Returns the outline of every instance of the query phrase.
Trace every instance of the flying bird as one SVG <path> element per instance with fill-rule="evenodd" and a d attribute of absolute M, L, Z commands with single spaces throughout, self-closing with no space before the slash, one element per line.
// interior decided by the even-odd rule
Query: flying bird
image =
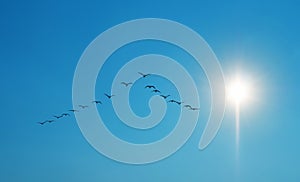
<path fill-rule="evenodd" d="M 87 105 L 78 105 L 80 108 L 84 109 L 88 107 Z"/>
<path fill-rule="evenodd" d="M 46 120 L 45 122 L 51 123 L 55 121 L 56 120 Z"/>
<path fill-rule="evenodd" d="M 70 116 L 70 114 L 66 113 L 64 113 L 60 116 Z"/>
<path fill-rule="evenodd" d="M 190 105 L 184 105 L 184 107 L 188 108 L 190 110 L 200 110 L 200 108 L 195 108 Z"/>
<path fill-rule="evenodd" d="M 132 84 L 134 83 L 131 82 L 127 82 L 129 83 L 123 82 L 120 83 L 127 87 Z"/>
<path fill-rule="evenodd" d="M 166 99 L 171 95 L 159 95 L 165 99 Z"/>
<path fill-rule="evenodd" d="M 96 101 L 92 101 L 92 103 L 98 104 L 102 104 L 102 102 L 100 101 L 94 100 Z"/>
<path fill-rule="evenodd" d="M 178 102 L 175 102 L 179 105 L 180 105 L 185 102 L 176 101 Z"/>
<path fill-rule="evenodd" d="M 151 88 L 155 89 L 157 88 L 153 85 L 146 85 L 145 88 L 147 88 L 151 89 Z"/>
<path fill-rule="evenodd" d="M 38 124 L 43 125 L 49 121 L 47 120 L 42 122 L 37 122 Z"/>
<path fill-rule="evenodd" d="M 37 122 L 38 124 L 43 125 L 48 122 L 49 123 L 51 123 L 55 121 L 56 120 L 48 120 L 41 122 Z"/>
<path fill-rule="evenodd" d="M 70 109 L 72 110 L 68 110 L 68 111 L 73 112 L 80 112 L 78 110 Z"/>
<path fill-rule="evenodd" d="M 184 105 L 185 108 L 191 109 L 193 107 L 190 105 Z"/>
<path fill-rule="evenodd" d="M 153 89 L 155 90 L 152 90 L 152 92 L 156 93 L 160 93 L 162 92 L 157 89 Z"/>
<path fill-rule="evenodd" d="M 150 75 L 151 74 L 144 74 L 140 72 L 137 72 L 144 78 Z"/>
<path fill-rule="evenodd" d="M 57 115 L 53 115 L 53 117 L 56 117 L 54 118 L 59 119 L 63 117 L 62 115 L 58 116 Z"/>
<path fill-rule="evenodd" d="M 103 94 L 110 99 L 114 96 L 116 95 L 109 95 L 105 93 Z"/>
<path fill-rule="evenodd" d="M 169 100 L 168 102 L 175 103 L 179 105 L 180 105 L 184 102 L 177 101 L 172 99 L 173 100 Z"/>

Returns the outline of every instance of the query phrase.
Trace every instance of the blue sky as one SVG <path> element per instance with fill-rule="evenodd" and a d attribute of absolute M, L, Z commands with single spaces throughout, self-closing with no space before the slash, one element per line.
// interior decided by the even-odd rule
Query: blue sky
<path fill-rule="evenodd" d="M 0 181 L 167 181 L 299 181 L 300 145 L 299 139 L 300 67 L 300 42 L 299 3 L 295 1 L 191 1 L 134 1 L 0 1 L 0 8 L 0 53 L 1 94 L 0 161 Z M 240 144 L 238 158 L 236 153 L 235 138 L 234 109 L 228 105 L 220 131 L 213 142 L 203 151 L 199 151 L 197 146 L 207 118 L 210 103 L 208 84 L 200 67 L 196 68 L 191 64 L 186 64 L 186 69 L 191 69 L 193 74 L 199 74 L 198 87 L 203 109 L 194 133 L 185 145 L 177 152 L 168 158 L 157 163 L 136 166 L 119 163 L 106 158 L 91 147 L 82 135 L 74 117 L 64 118 L 59 122 L 40 127 L 36 122 L 51 118 L 53 114 L 58 114 L 72 108 L 72 80 L 77 63 L 84 50 L 95 37 L 110 27 L 128 20 L 147 17 L 164 18 L 180 22 L 198 32 L 208 43 L 214 51 L 222 66 L 225 78 L 232 76 L 237 70 L 251 78 L 255 86 L 255 99 L 241 108 Z M 145 42 L 125 47 L 131 54 L 125 54 L 121 51 L 115 55 L 116 59 L 152 52 L 162 53 L 181 58 L 185 64 L 190 57 L 169 46 Z M 140 116 L 150 112 L 142 105 L 149 96 L 137 86 L 147 84 L 140 80 L 134 87 L 139 99 L 132 98 L 132 102 L 138 104 L 133 108 Z M 161 133 L 153 130 L 143 138 L 134 139 L 140 134 L 126 135 L 122 128 L 112 125 L 112 132 L 131 141 L 140 142 L 156 139 Z M 103 97 L 102 92 L 111 86 L 103 83 L 109 82 L 113 77 L 104 78 L 100 76 L 97 82 L 97 97 Z M 164 89 L 173 89 L 165 80 L 158 78 L 154 81 Z M 112 74 L 118 66 L 108 62 L 103 72 Z M 110 112 L 104 112 L 99 109 L 107 118 L 115 118 Z M 170 129 L 161 129 L 162 133 L 167 133 Z M 176 112 L 177 108 L 170 108 L 170 112 Z"/>

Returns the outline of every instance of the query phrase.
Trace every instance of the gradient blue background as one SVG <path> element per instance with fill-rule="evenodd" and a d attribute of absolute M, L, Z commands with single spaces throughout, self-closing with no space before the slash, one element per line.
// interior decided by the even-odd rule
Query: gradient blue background
<path fill-rule="evenodd" d="M 286 181 L 300 181 L 300 147 L 299 134 L 300 124 L 299 120 L 300 86 L 299 82 L 300 72 L 300 40 L 299 3 L 294 1 L 212 1 L 93 1 L 17 1 L 0 1 L 0 63 L 1 93 L 0 162 L 0 181 L 133 181 Z M 177 153 L 166 159 L 155 164 L 137 166 L 124 164 L 113 161 L 96 152 L 86 141 L 82 135 L 73 116 L 45 126 L 39 126 L 36 122 L 51 118 L 52 114 L 58 114 L 72 107 L 72 84 L 73 74 L 80 56 L 89 43 L 102 32 L 115 25 L 128 20 L 146 17 L 166 18 L 185 24 L 202 35 L 212 48 L 220 61 L 226 78 L 232 76 L 237 69 L 251 77 L 257 91 L 257 98 L 241 108 L 241 132 L 239 154 L 237 154 L 235 143 L 234 109 L 228 105 L 222 126 L 216 138 L 206 150 L 200 152 L 197 147 L 208 114 L 209 100 L 208 86 L 203 73 L 199 68 L 199 87 L 204 101 L 203 110 L 196 129 L 189 141 Z M 193 74 L 197 73 L 193 66 L 186 66 Z M 98 96 L 103 97 L 101 87 Z M 148 111 L 136 111 L 142 115 Z M 145 45 L 151 50 L 154 46 Z M 141 95 L 142 90 L 135 90 Z M 117 130 L 120 135 L 125 134 Z"/>

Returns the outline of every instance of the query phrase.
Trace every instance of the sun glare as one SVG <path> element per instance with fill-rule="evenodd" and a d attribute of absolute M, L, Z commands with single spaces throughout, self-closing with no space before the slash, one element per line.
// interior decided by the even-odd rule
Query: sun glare
<path fill-rule="evenodd" d="M 246 80 L 242 80 L 240 76 L 237 76 L 236 78 L 232 80 L 229 84 L 227 88 L 227 96 L 229 100 L 234 102 L 236 103 L 240 103 L 244 101 L 249 99 L 250 95 L 250 87 Z"/>

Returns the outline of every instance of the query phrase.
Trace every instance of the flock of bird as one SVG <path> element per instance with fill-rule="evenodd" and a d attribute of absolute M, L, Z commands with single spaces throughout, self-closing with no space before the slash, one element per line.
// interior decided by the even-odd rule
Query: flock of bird
<path fill-rule="evenodd" d="M 37 122 L 38 124 L 43 125 L 47 123 L 52 123 L 59 120 L 60 119 L 65 117 L 69 117 L 71 116 L 70 113 L 79 112 L 81 111 L 79 110 L 83 110 L 89 107 L 88 105 L 78 105 L 78 108 L 80 109 L 71 109 L 59 115 L 53 115 L 53 119 L 47 120 L 41 122 Z M 162 93 L 156 86 L 152 85 L 147 85 L 143 88 L 147 89 L 151 89 L 151 92 L 154 93 L 159 94 L 159 96 L 160 96 L 166 100 L 172 95 L 163 95 Z M 193 111 L 198 110 L 200 109 L 192 106 L 187 104 L 185 105 L 182 104 L 184 103 L 183 101 L 179 101 L 172 99 L 171 99 L 166 102 L 170 103 L 174 103 L 178 105 L 183 105 L 183 107 Z M 126 87 L 127 87 L 133 84 L 132 82 L 122 82 L 120 83 Z M 138 72 L 142 77 L 143 78 L 150 76 L 152 74 L 146 74 L 139 72 Z M 110 95 L 106 93 L 103 94 L 108 98 L 106 99 L 111 99 L 116 95 Z M 95 104 L 102 104 L 102 101 L 98 100 L 95 100 L 91 102 Z"/>

